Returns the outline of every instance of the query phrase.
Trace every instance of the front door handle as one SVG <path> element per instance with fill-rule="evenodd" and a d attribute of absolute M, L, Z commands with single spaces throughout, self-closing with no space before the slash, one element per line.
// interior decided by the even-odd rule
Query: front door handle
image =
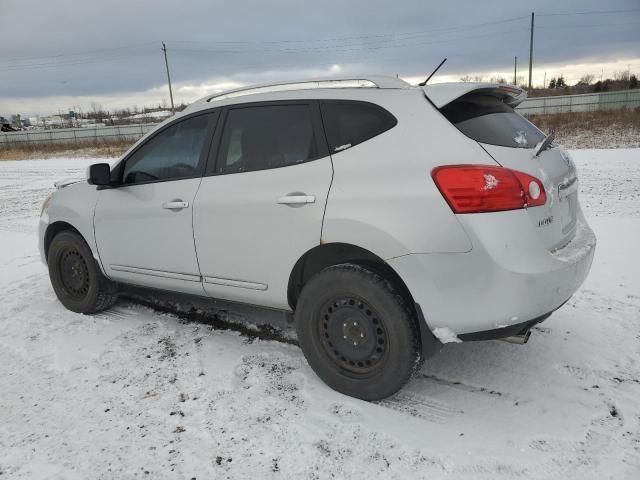
<path fill-rule="evenodd" d="M 315 195 L 297 194 L 289 194 L 291 195 L 286 195 L 278 198 L 277 201 L 278 204 L 290 205 L 292 206 L 296 205 L 298 206 L 313 203 L 315 203 Z"/>
<path fill-rule="evenodd" d="M 164 209 L 175 210 L 180 210 L 186 208 L 188 208 L 189 204 L 188 202 L 180 200 L 173 200 L 175 201 L 166 202 L 162 204 L 162 208 Z"/>

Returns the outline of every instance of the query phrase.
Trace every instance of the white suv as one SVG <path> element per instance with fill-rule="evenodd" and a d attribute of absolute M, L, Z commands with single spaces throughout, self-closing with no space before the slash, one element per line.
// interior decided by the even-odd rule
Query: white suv
<path fill-rule="evenodd" d="M 524 343 L 531 328 L 568 300 L 587 277 L 596 241 L 578 205 L 576 171 L 568 154 L 512 109 L 526 96 L 521 89 L 502 85 L 464 83 L 414 87 L 396 78 L 372 77 L 262 86 L 202 98 L 143 137 L 111 169 L 106 163 L 90 166 L 87 181 L 62 186 L 44 203 L 40 226 L 40 248 L 58 298 L 68 309 L 88 314 L 111 306 L 122 285 L 129 284 L 229 300 L 294 312 L 299 343 L 310 365 L 329 386 L 343 393 L 368 400 L 383 398 L 398 391 L 424 359 L 437 351 L 441 342 L 505 338 Z"/>

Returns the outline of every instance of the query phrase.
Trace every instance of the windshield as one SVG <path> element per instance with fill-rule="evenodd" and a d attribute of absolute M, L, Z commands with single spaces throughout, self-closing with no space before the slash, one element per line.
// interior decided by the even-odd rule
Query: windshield
<path fill-rule="evenodd" d="M 499 99 L 493 96 L 470 93 L 459 98 L 441 108 L 441 113 L 463 133 L 468 137 L 481 143 L 518 148 L 533 148 L 546 136 L 530 122 Z"/>

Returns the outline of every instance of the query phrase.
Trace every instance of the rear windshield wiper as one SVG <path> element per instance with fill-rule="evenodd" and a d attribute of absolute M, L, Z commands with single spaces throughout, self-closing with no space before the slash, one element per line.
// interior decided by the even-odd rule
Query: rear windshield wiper
<path fill-rule="evenodd" d="M 551 133 L 545 137 L 536 147 L 536 151 L 534 155 L 534 157 L 536 157 L 543 151 L 550 147 L 554 139 L 554 137 L 553 133 Z"/>

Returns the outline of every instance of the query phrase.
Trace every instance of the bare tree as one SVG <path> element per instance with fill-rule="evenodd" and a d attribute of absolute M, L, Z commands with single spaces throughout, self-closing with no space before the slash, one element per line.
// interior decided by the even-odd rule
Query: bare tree
<path fill-rule="evenodd" d="M 506 84 L 507 82 L 505 78 L 503 77 L 497 76 L 495 77 L 491 77 L 489 81 L 490 81 L 490 83 Z"/>
<path fill-rule="evenodd" d="M 98 112 L 102 111 L 102 106 L 100 103 L 93 101 L 90 104 L 92 112 L 96 115 L 98 114 Z"/>
<path fill-rule="evenodd" d="M 621 81 L 629 81 L 630 79 L 630 72 L 629 70 L 625 70 L 623 71 L 615 72 L 614 76 L 614 80 Z"/>
<path fill-rule="evenodd" d="M 579 83 L 589 85 L 594 81 L 595 77 L 595 75 L 591 74 L 584 74 L 580 79 Z"/>

